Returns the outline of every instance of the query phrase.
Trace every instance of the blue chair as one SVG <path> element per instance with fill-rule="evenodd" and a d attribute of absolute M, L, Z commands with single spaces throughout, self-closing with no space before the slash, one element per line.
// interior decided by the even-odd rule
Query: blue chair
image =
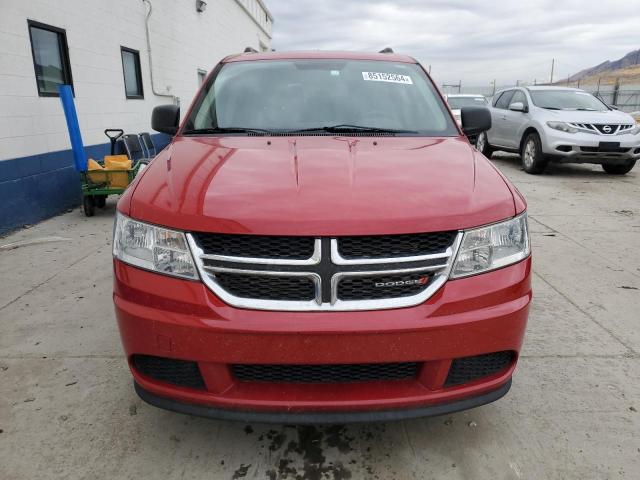
<path fill-rule="evenodd" d="M 143 148 L 140 138 L 137 134 L 126 134 L 121 137 L 128 157 L 133 161 L 139 161 L 143 163 L 149 163 L 150 159 Z"/>
<path fill-rule="evenodd" d="M 151 135 L 147 132 L 143 132 L 139 134 L 140 141 L 143 147 L 146 151 L 146 156 L 149 158 L 154 158 L 157 154 L 157 150 L 153 142 Z"/>

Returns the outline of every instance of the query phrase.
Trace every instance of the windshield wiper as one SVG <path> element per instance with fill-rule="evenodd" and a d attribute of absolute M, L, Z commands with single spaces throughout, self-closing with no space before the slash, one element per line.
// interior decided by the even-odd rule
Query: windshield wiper
<path fill-rule="evenodd" d="M 182 134 L 186 135 L 209 134 L 232 133 L 248 133 L 264 135 L 274 133 L 269 130 L 256 128 L 234 127 L 209 127 L 207 128 L 190 129 L 182 131 Z"/>
<path fill-rule="evenodd" d="M 550 110 L 563 110 L 563 109 L 555 107 L 542 107 L 542 108 Z"/>
<path fill-rule="evenodd" d="M 235 133 L 247 133 L 263 135 L 278 134 L 280 135 L 315 132 L 340 133 L 366 132 L 395 134 L 400 133 L 415 134 L 419 132 L 413 130 L 395 129 L 374 127 L 346 124 L 339 124 L 337 125 L 291 130 L 270 130 L 257 128 L 235 127 L 212 127 L 184 130 L 181 134 L 186 135 Z"/>
<path fill-rule="evenodd" d="M 347 124 L 337 124 L 339 125 L 325 126 L 286 131 L 278 133 L 284 133 L 293 134 L 297 133 L 320 132 L 335 133 L 360 132 L 387 133 L 394 134 L 398 133 L 417 134 L 418 132 L 414 130 L 383 128 L 366 126 Z"/>

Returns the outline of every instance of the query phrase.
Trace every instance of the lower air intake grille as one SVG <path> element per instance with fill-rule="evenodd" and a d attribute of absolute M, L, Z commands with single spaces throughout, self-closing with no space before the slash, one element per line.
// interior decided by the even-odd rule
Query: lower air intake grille
<path fill-rule="evenodd" d="M 622 148 L 618 146 L 600 147 L 586 147 L 584 146 L 579 148 L 582 152 L 593 153 L 609 152 L 610 153 L 625 153 L 629 152 L 632 148 Z"/>
<path fill-rule="evenodd" d="M 280 277 L 276 276 L 256 275 L 233 273 L 223 273 L 219 272 L 214 274 L 216 282 L 222 286 L 228 292 L 238 297 L 271 300 L 289 300 L 296 301 L 313 300 L 315 297 L 315 284 L 310 278 L 297 276 L 284 276 Z"/>
<path fill-rule="evenodd" d="M 388 363 L 384 364 L 347 364 L 325 365 L 233 365 L 233 373 L 238 380 L 248 382 L 297 383 L 345 383 L 369 381 L 379 381 L 402 380 L 416 377 L 419 365 L 418 363 Z"/>
<path fill-rule="evenodd" d="M 399 275 L 390 275 L 370 277 L 348 277 L 341 280 L 338 286 L 338 298 L 341 300 L 366 300 L 403 297 L 415 295 L 426 289 L 429 283 L 430 277 L 425 273 L 417 273 L 419 274 Z"/>
<path fill-rule="evenodd" d="M 503 351 L 488 354 L 454 359 L 451 366 L 445 383 L 445 387 L 462 384 L 484 377 L 495 374 L 505 369 L 510 365 L 513 358 L 513 352 L 509 351 Z"/>
<path fill-rule="evenodd" d="M 415 256 L 442 253 L 452 244 L 457 234 L 455 231 L 444 232 L 412 234 L 338 237 L 338 249 L 340 254 L 347 259 L 388 258 L 407 256 Z"/>
<path fill-rule="evenodd" d="M 133 355 L 132 359 L 132 363 L 135 369 L 142 374 L 157 380 L 180 386 L 204 390 L 205 385 L 196 362 L 144 355 Z"/>

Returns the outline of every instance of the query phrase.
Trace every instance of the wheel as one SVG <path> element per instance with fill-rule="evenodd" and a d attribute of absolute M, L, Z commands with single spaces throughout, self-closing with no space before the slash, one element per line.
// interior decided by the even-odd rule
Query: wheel
<path fill-rule="evenodd" d="M 494 150 L 488 142 L 488 138 L 486 132 L 481 132 L 478 136 L 476 140 L 476 149 L 488 158 L 490 158 Z"/>
<path fill-rule="evenodd" d="M 543 172 L 547 166 L 548 162 L 543 153 L 540 138 L 538 134 L 532 131 L 525 139 L 521 152 L 521 157 L 523 169 L 530 174 L 539 174 Z"/>
<path fill-rule="evenodd" d="M 105 195 L 98 195 L 94 197 L 94 203 L 96 207 L 100 208 L 104 208 L 106 204 L 106 200 L 107 196 Z"/>
<path fill-rule="evenodd" d="M 621 164 L 602 164 L 602 168 L 606 173 L 614 175 L 623 175 L 627 173 L 632 170 L 635 165 L 636 160 L 630 160 L 625 163 Z"/>
<path fill-rule="evenodd" d="M 86 216 L 89 217 L 93 216 L 95 212 L 95 205 L 93 197 L 88 195 L 84 195 L 86 196 L 83 196 L 83 209 Z"/>

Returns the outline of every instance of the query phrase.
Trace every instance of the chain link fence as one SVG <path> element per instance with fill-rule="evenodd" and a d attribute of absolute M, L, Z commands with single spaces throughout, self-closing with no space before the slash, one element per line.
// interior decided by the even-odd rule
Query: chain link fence
<path fill-rule="evenodd" d="M 558 84 L 560 86 L 570 86 L 584 89 L 589 92 L 598 97 L 607 104 L 614 106 L 622 111 L 629 112 L 640 111 L 640 84 L 637 80 L 626 83 L 623 79 L 618 79 L 612 84 L 605 84 L 600 81 L 596 84 L 591 83 L 582 85 L 578 82 Z M 494 86 L 493 85 L 483 86 L 467 86 L 461 82 L 457 84 L 443 84 L 442 89 L 443 93 L 448 94 L 464 93 L 471 94 L 480 94 L 490 98 L 495 92 L 505 88 L 509 88 L 517 86 L 527 86 L 527 84 Z"/>

